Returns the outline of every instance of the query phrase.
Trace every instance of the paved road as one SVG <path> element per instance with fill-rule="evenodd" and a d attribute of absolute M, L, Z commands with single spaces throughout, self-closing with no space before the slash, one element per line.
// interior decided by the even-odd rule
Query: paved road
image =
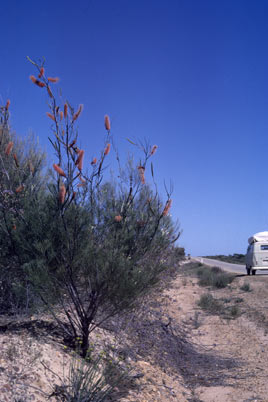
<path fill-rule="evenodd" d="M 201 257 L 192 257 L 192 259 L 203 263 L 210 266 L 216 266 L 221 268 L 225 270 L 226 271 L 235 273 L 246 274 L 246 270 L 245 265 L 241 265 L 228 263 L 217 260 L 210 259 Z M 267 271 L 262 272 L 265 273 L 263 272 L 267 273 Z"/>

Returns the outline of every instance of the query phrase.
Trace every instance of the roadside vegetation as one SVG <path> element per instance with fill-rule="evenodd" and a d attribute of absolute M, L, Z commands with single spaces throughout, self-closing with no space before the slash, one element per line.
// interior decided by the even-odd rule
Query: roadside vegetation
<path fill-rule="evenodd" d="M 173 388 L 178 382 L 172 378 L 167 384 L 164 375 L 170 371 L 185 378 L 186 390 L 193 389 L 200 382 L 224 384 L 223 371 L 235 366 L 233 359 L 223 359 L 214 353 L 201 352 L 188 338 L 183 322 L 172 318 L 162 306 L 175 300 L 166 293 L 179 272 L 184 276 L 179 285 L 185 287 L 192 278 L 196 278 L 193 283 L 199 292 L 192 324 L 197 331 L 205 314 L 217 315 L 226 320 L 235 319 L 247 311 L 263 325 L 268 325 L 261 309 L 250 309 L 245 300 L 255 294 L 252 282 L 239 282 L 235 276 L 215 267 L 210 268 L 199 263 L 188 263 L 179 268 L 179 262 L 185 257 L 184 249 L 175 245 L 180 233 L 179 225 L 171 219 L 172 188 L 167 188 L 164 201 L 158 194 L 153 163 L 157 146 L 130 142 L 134 155 L 123 167 L 114 143 L 109 116 L 104 117 L 105 139 L 101 150 L 91 158 L 86 155 L 80 142 L 77 123 L 83 110 L 82 104 L 75 108 L 55 89 L 59 79 L 46 74 L 44 65 L 30 60 L 37 72 L 30 76 L 31 83 L 48 97 L 48 120 L 51 124 L 51 134 L 48 138 L 55 156 L 52 166 L 47 164 L 45 155 L 35 138 L 20 139 L 11 129 L 9 115 L 12 105 L 9 100 L 0 108 L 0 330 L 2 338 L 0 356 L 0 393 L 4 400 L 27 402 L 31 400 L 44 400 L 74 402 L 118 401 L 128 395 L 129 390 L 139 393 L 142 387 L 137 382 L 145 376 L 144 387 L 150 382 L 136 363 L 160 368 L 163 378 L 157 377 L 156 386 L 164 390 L 172 401 L 177 395 Z M 113 155 L 118 164 L 117 174 L 109 175 L 106 169 Z M 50 389 L 44 389 L 39 373 L 43 370 Z M 52 360 L 56 363 L 57 371 L 47 363 L 48 349 Z"/>
<path fill-rule="evenodd" d="M 253 290 L 252 289 L 249 282 L 244 282 L 242 286 L 241 285 L 240 289 L 245 292 L 249 292 Z"/>
<path fill-rule="evenodd" d="M 232 319 L 237 318 L 240 314 L 240 310 L 238 306 L 243 300 L 241 297 L 226 297 L 216 296 L 216 293 L 220 290 L 230 286 L 230 284 L 235 280 L 235 275 L 224 271 L 218 267 L 211 267 L 198 263 L 188 263 L 181 268 L 184 275 L 190 276 L 198 278 L 198 285 L 208 288 L 208 292 L 201 295 L 201 296 L 197 303 L 202 309 L 211 314 L 219 315 L 227 319 Z M 247 289 L 246 285 L 244 285 L 246 290 Z"/>
<path fill-rule="evenodd" d="M 70 102 L 57 89 L 59 78 L 46 73 L 44 63 L 28 59 L 36 71 L 30 78 L 32 84 L 41 92 L 48 104 L 47 117 L 51 132 L 48 138 L 54 154 L 54 163 L 48 167 L 44 154 L 33 137 L 22 141 L 11 129 L 9 120 L 11 104 L 9 100 L 0 108 L 0 314 L 9 320 L 50 314 L 66 348 L 73 351 L 81 363 L 72 365 L 68 378 L 72 383 L 54 389 L 54 395 L 67 401 L 102 401 L 107 397 L 126 368 L 117 356 L 107 353 L 100 358 L 91 346 L 91 334 L 111 319 L 139 305 L 141 298 L 157 285 L 170 264 L 175 263 L 184 256 L 184 249 L 174 246 L 180 235 L 179 225 L 172 220 L 170 215 L 172 188 L 167 188 L 164 202 L 157 191 L 153 161 L 158 146 L 130 141 L 134 156 L 123 165 L 114 144 L 109 116 L 105 114 L 104 121 L 105 137 L 102 149 L 91 158 L 86 155 L 80 140 L 77 122 L 83 110 L 83 104 L 73 108 Z M 117 165 L 117 174 L 109 175 L 106 169 L 112 155 Z M 113 368 L 113 375 L 108 374 Z"/>
<path fill-rule="evenodd" d="M 202 286 L 210 286 L 214 288 L 218 288 L 219 289 L 224 288 L 232 282 L 234 278 L 234 276 L 230 274 L 225 272 L 219 268 L 217 267 L 213 267 L 211 268 L 206 266 L 199 269 L 198 268 L 197 274 L 199 278 L 199 284 Z"/>
<path fill-rule="evenodd" d="M 237 304 L 243 301 L 243 299 L 235 299 L 231 300 L 227 298 L 221 299 L 220 299 L 213 297 L 211 293 L 206 293 L 202 295 L 201 296 L 197 304 L 204 310 L 209 313 L 219 315 L 226 319 L 232 319 L 237 318 L 240 314 L 240 310 Z M 230 303 L 232 300 L 235 304 Z"/>
<path fill-rule="evenodd" d="M 198 262 L 191 263 L 186 264 L 182 267 L 182 271 L 184 275 L 191 276 L 196 276 L 198 279 L 198 284 L 201 286 L 209 286 L 213 288 L 217 288 L 219 289 L 224 288 L 230 284 L 234 279 L 236 275 L 228 273 L 217 267 L 210 267 Z"/>

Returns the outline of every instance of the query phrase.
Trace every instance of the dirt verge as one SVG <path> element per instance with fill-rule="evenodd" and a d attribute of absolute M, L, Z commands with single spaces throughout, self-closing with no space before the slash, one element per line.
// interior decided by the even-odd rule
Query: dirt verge
<path fill-rule="evenodd" d="M 259 275 L 254 277 L 237 276 L 224 288 L 216 288 L 199 285 L 194 265 L 185 265 L 168 276 L 160 287 L 144 300 L 139 309 L 107 322 L 103 328 L 96 330 L 92 338 L 95 347 L 101 349 L 113 344 L 114 350 L 131 368 L 130 376 L 119 384 L 110 400 L 125 402 L 183 401 L 225 402 L 268 401 L 268 385 L 266 380 L 268 373 L 268 312 L 266 308 L 268 301 L 268 277 Z M 0 322 L 0 401 L 16 402 L 43 401 L 47 400 L 44 393 L 52 393 L 53 387 L 65 373 L 71 358 L 70 351 L 65 349 L 58 329 L 47 319 L 34 317 L 20 321 L 7 322 L 3 316 Z M 213 311 L 202 309 L 198 304 L 202 295 L 210 294 L 221 308 Z M 51 401 L 59 400 L 53 395 Z M 45 370 L 44 366 L 52 370 Z"/>

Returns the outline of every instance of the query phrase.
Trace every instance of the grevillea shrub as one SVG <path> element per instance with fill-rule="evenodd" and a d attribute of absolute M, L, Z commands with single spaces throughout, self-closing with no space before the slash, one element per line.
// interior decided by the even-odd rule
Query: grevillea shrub
<path fill-rule="evenodd" d="M 74 345 L 77 337 L 81 337 L 81 355 L 86 356 L 89 344 L 89 333 L 110 317 L 128 308 L 145 292 L 156 284 L 165 267 L 165 261 L 180 233 L 172 221 L 169 212 L 171 205 L 170 192 L 167 192 L 167 200 L 162 204 L 155 186 L 153 190 L 147 183 L 149 174 L 154 184 L 153 160 L 157 146 L 142 145 L 136 146 L 140 154 L 138 163 L 130 159 L 125 167 L 121 167 L 119 155 L 113 150 L 110 118 L 106 115 L 104 119 L 104 128 L 106 132 L 106 140 L 100 153 L 91 160 L 81 147 L 78 138 L 77 122 L 83 110 L 82 104 L 74 109 L 66 99 L 55 96 L 58 77 L 47 76 L 43 64 L 38 64 L 30 60 L 38 73 L 30 76 L 31 84 L 48 96 L 49 108 L 47 113 L 48 121 L 51 125 L 51 136 L 49 140 L 53 148 L 55 159 L 51 166 L 51 177 L 47 182 L 47 191 L 42 198 L 41 207 L 35 208 L 38 219 L 38 226 L 29 225 L 35 240 L 31 242 L 31 237 L 25 221 L 24 259 L 21 263 L 29 281 L 44 304 L 51 312 L 63 330 L 66 342 Z M 118 173 L 113 177 L 108 177 L 105 167 L 114 154 L 118 163 Z M 25 184 L 19 181 L 18 186 Z"/>
<path fill-rule="evenodd" d="M 34 138 L 30 137 L 23 141 L 19 140 L 15 134 L 10 131 L 9 118 L 10 100 L 0 108 L 0 314 L 24 312 L 33 306 L 34 301 L 32 289 L 24 264 L 32 257 L 36 261 L 36 254 L 31 251 L 32 245 L 36 240 L 35 232 L 41 231 L 39 213 L 45 189 L 46 179 L 42 171 L 44 165 L 45 155 L 40 151 Z"/>

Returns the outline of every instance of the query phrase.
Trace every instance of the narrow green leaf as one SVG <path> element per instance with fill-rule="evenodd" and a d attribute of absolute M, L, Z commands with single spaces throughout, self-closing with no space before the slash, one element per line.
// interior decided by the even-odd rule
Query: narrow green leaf
<path fill-rule="evenodd" d="M 154 177 L 154 172 L 153 168 L 153 164 L 151 161 L 151 172 L 153 179 Z"/>
<path fill-rule="evenodd" d="M 54 143 L 48 136 L 48 139 L 52 145 L 54 149 L 55 148 L 57 151 L 57 146 L 56 142 Z"/>
<path fill-rule="evenodd" d="M 131 143 L 131 144 L 136 146 L 138 144 L 136 144 L 128 138 L 126 138 L 127 141 Z"/>
<path fill-rule="evenodd" d="M 29 56 L 26 56 L 27 60 L 34 65 L 36 65 L 36 63 L 32 60 L 31 60 Z"/>

